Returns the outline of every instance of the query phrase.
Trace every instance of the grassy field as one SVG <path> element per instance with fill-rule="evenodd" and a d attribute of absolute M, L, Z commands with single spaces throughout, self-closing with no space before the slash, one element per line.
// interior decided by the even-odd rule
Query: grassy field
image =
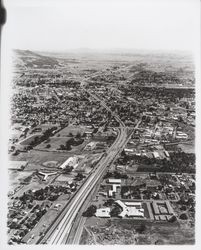
<path fill-rule="evenodd" d="M 11 156 L 11 158 L 10 160 L 28 161 L 29 163 L 27 167 L 25 168 L 28 170 L 34 170 L 38 169 L 39 170 L 42 168 L 44 168 L 43 164 L 50 161 L 56 161 L 59 163 L 57 164 L 62 164 L 67 158 L 71 156 L 71 154 L 66 152 L 48 152 L 42 151 L 32 150 L 27 153 L 20 153 L 19 155 L 15 156 Z"/>
<path fill-rule="evenodd" d="M 68 140 L 69 142 L 70 137 L 64 137 L 66 138 L 60 137 L 51 137 L 49 142 L 49 139 L 47 142 L 45 141 L 37 146 L 36 148 L 35 146 L 35 149 L 44 150 L 50 150 L 50 151 L 52 150 L 57 151 L 60 146 L 61 145 L 65 145 Z M 47 145 L 50 145 L 50 148 L 47 148 Z"/>
<path fill-rule="evenodd" d="M 81 135 L 85 132 L 86 128 L 82 127 L 77 127 L 69 126 L 67 127 L 66 127 L 60 131 L 56 134 L 55 135 L 54 137 L 69 137 L 71 133 L 74 136 L 78 134 L 79 132 Z"/>
<path fill-rule="evenodd" d="M 34 143 L 34 139 L 41 136 L 43 134 L 35 134 L 33 135 L 32 135 L 25 139 L 20 142 L 21 145 L 30 145 L 33 141 Z"/>

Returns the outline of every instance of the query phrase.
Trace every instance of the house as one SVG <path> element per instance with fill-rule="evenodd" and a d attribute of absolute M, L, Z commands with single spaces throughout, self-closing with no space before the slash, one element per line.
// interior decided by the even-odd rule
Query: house
<path fill-rule="evenodd" d="M 108 190 L 108 197 L 113 197 L 116 192 L 117 192 L 117 188 L 122 186 L 119 184 L 114 184 L 113 183 L 112 188 L 111 190 Z"/>

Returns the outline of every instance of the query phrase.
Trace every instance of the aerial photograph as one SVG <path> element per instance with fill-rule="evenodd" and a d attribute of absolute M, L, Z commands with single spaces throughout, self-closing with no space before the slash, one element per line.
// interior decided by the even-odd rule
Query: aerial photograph
<path fill-rule="evenodd" d="M 78 1 L 68 1 L 69 7 L 61 5 L 55 9 L 52 1 L 45 1 L 44 5 L 33 6 L 33 1 L 27 1 L 26 6 L 15 4 L 10 0 L 8 7 L 8 30 L 14 27 L 14 23 L 17 19 L 20 24 L 13 33 L 12 62 L 12 70 L 8 151 L 8 176 L 9 186 L 7 192 L 7 245 L 36 245 L 40 244 L 55 245 L 69 244 L 92 245 L 195 245 L 196 168 L 195 145 L 195 72 L 196 68 L 192 46 L 194 38 L 195 6 L 186 1 L 148 1 L 111 1 L 84 1 L 85 5 Z M 24 1 L 16 0 L 17 4 Z M 172 14 L 167 13 L 171 8 Z"/>

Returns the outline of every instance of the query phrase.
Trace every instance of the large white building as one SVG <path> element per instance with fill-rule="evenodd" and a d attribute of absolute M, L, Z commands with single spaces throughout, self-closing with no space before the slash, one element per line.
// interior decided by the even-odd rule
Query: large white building
<path fill-rule="evenodd" d="M 119 215 L 119 217 L 124 218 L 125 216 L 130 217 L 139 217 L 143 218 L 144 216 L 144 208 L 143 210 L 142 206 L 140 202 L 125 202 L 125 203 L 119 200 L 116 200 L 118 201 L 114 201 L 122 208 L 122 211 Z"/>
<path fill-rule="evenodd" d="M 59 166 L 59 168 L 64 169 L 68 167 L 73 167 L 75 169 L 78 165 L 78 157 L 76 156 L 72 156 L 74 157 L 69 157 L 66 161 Z"/>

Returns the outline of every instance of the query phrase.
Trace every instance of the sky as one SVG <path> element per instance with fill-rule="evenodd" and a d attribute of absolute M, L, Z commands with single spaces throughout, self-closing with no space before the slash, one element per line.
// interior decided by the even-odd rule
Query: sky
<path fill-rule="evenodd" d="M 4 3 L 7 9 L 7 22 L 3 30 L 3 39 L 7 39 L 12 48 L 36 50 L 58 51 L 82 48 L 97 49 L 131 49 L 154 50 L 185 50 L 192 51 L 198 36 L 199 12 L 199 1 L 193 0 L 108 0 L 64 0 L 66 1 L 58 0 L 8 0 Z"/>

